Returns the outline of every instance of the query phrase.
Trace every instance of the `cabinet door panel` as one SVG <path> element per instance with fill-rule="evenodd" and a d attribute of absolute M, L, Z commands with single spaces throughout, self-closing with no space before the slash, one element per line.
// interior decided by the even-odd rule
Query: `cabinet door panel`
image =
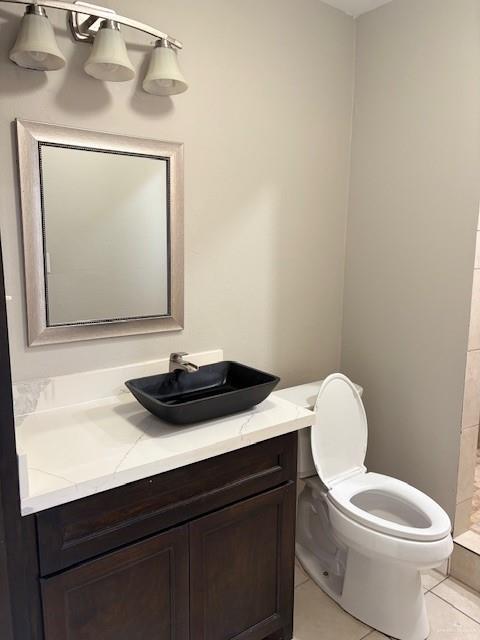
<path fill-rule="evenodd" d="M 188 532 L 186 527 L 180 527 L 110 554 L 42 581 L 42 589 L 46 640 L 188 640 L 189 596 L 188 555 Z"/>
<path fill-rule="evenodd" d="M 191 640 L 260 640 L 279 630 L 285 638 L 291 638 L 293 602 L 295 492 L 295 482 L 283 486 L 204 517 L 190 524 Z"/>

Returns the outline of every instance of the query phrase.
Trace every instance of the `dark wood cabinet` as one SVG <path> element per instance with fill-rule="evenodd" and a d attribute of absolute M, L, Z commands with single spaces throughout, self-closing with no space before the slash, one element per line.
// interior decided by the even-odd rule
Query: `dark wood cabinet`
<path fill-rule="evenodd" d="M 295 480 L 296 474 L 296 433 L 292 433 L 77 501 L 37 514 L 36 523 L 43 615 L 44 640 L 248 640 L 290 640 L 292 636 L 294 577 Z"/>
<path fill-rule="evenodd" d="M 296 474 L 296 432 L 272 439 L 165 473 L 143 479 L 121 487 L 62 505 L 37 514 L 38 545 L 41 576 L 46 576 L 158 532 L 172 527 L 292 480 Z"/>
<path fill-rule="evenodd" d="M 84 564 L 58 575 L 42 580 L 42 591 L 44 607 L 45 640 L 189 640 L 189 579 L 188 556 L 188 528 L 183 526 L 148 539 Z"/>
<path fill-rule="evenodd" d="M 191 608 L 191 640 L 224 640 L 237 639 L 262 640 L 281 627 L 289 640 L 291 636 L 292 616 L 293 564 L 294 544 L 295 484 L 292 482 L 284 486 L 257 496 L 197 520 L 190 525 Z"/>

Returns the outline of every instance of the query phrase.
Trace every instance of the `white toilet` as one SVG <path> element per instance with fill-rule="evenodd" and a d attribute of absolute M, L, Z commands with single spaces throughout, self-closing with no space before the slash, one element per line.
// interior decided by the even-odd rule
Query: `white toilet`
<path fill-rule="evenodd" d="M 311 429 L 311 451 L 317 475 L 307 478 L 298 505 L 296 554 L 304 568 L 320 587 L 356 618 L 387 635 L 402 640 L 426 640 L 429 631 L 420 571 L 440 566 L 450 555 L 453 549 L 450 518 L 439 505 L 425 494 L 404 482 L 387 476 L 368 472 L 364 465 L 367 445 L 367 419 L 359 391 L 351 381 L 342 374 L 332 374 L 321 385 L 315 405 L 316 423 Z M 300 467 L 305 471 L 305 451 L 300 446 Z"/>

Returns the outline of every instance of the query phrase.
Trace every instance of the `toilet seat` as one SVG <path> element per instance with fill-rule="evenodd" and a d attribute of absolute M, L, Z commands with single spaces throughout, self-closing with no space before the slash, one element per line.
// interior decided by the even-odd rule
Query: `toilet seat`
<path fill-rule="evenodd" d="M 335 484 L 359 473 L 366 472 L 364 464 L 366 454 L 368 434 L 367 420 L 364 407 L 358 391 L 353 383 L 345 375 L 337 373 L 327 377 L 321 385 L 315 405 L 315 423 L 311 429 L 311 445 L 313 461 L 319 477 L 328 488 L 332 488 Z"/>
<path fill-rule="evenodd" d="M 450 534 L 451 526 L 448 515 L 437 503 L 425 494 L 406 483 L 394 478 L 374 473 L 362 473 L 336 484 L 327 494 L 330 501 L 346 515 L 370 529 L 395 537 L 422 542 L 441 540 Z"/>

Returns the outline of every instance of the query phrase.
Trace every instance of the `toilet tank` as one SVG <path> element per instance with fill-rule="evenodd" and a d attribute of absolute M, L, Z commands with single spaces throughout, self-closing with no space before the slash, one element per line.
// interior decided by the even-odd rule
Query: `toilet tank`
<path fill-rule="evenodd" d="M 323 380 L 314 382 L 288 388 L 275 392 L 275 394 L 295 404 L 308 409 L 313 410 Z M 310 442 L 311 428 L 304 428 L 298 432 L 298 452 L 297 475 L 300 479 L 317 475 L 311 451 L 311 446 Z M 355 384 L 355 385 L 361 396 L 363 393 L 363 388 Z"/>

